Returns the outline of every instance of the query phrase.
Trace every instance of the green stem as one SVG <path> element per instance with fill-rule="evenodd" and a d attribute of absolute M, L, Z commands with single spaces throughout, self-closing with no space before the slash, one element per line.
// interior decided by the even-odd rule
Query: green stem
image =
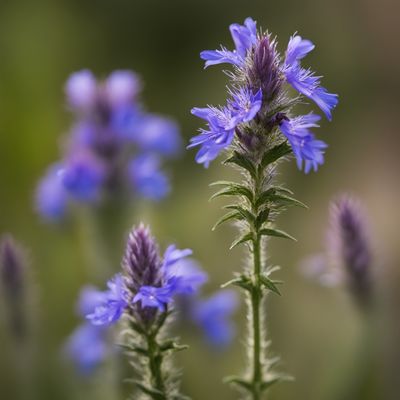
<path fill-rule="evenodd" d="M 261 352 L 261 331 L 260 316 L 261 296 L 262 294 L 260 280 L 261 265 L 260 252 L 260 238 L 258 234 L 254 242 L 253 254 L 254 260 L 254 268 L 253 272 L 254 286 L 251 296 L 251 302 L 253 321 L 253 372 L 252 376 L 253 396 L 253 400 L 259 400 L 261 397 L 262 371 Z"/>
<path fill-rule="evenodd" d="M 151 382 L 154 388 L 161 393 L 155 398 L 158 400 L 167 400 L 167 398 L 164 381 L 162 373 L 162 368 L 163 356 L 154 334 L 149 334 L 147 336 L 147 340 L 149 363 L 149 367 L 151 375 Z"/>
<path fill-rule="evenodd" d="M 253 260 L 253 289 L 251 293 L 252 322 L 253 324 L 253 367 L 252 376 L 253 400 L 260 400 L 262 393 L 262 382 L 263 378 L 262 361 L 262 352 L 261 343 L 262 337 L 261 330 L 260 312 L 262 300 L 261 273 L 261 236 L 258 228 L 254 225 Z M 258 215 L 258 207 L 255 205 L 259 196 L 261 176 L 260 170 L 258 170 L 257 176 L 253 179 L 254 189 L 254 200 L 252 207 L 254 214 Z"/>

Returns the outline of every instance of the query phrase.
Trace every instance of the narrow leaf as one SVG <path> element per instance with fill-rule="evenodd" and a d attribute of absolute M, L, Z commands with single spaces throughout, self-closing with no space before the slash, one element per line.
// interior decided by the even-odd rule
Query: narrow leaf
<path fill-rule="evenodd" d="M 236 376 L 229 376 L 225 378 L 224 379 L 224 383 L 232 383 L 237 385 L 249 391 L 249 392 L 253 392 L 253 388 L 251 382 L 246 381 L 246 380 Z"/>
<path fill-rule="evenodd" d="M 243 218 L 247 220 L 249 223 L 250 224 L 254 223 L 254 222 L 256 218 L 250 211 L 238 205 L 230 205 L 223 207 L 227 209 L 235 210 L 241 214 Z"/>
<path fill-rule="evenodd" d="M 257 230 L 266 222 L 267 222 L 270 210 L 267 208 L 263 210 L 257 215 L 255 222 L 255 227 Z"/>
<path fill-rule="evenodd" d="M 250 279 L 244 275 L 240 275 L 242 276 L 233 279 L 221 285 L 221 288 L 225 288 L 230 285 L 232 285 L 240 287 L 246 290 L 251 291 L 252 289 L 252 284 Z"/>
<path fill-rule="evenodd" d="M 292 197 L 282 194 L 277 193 L 273 193 L 269 196 L 268 200 L 272 201 L 273 202 L 278 203 L 278 205 L 298 206 L 303 208 L 308 209 L 308 206 L 296 199 Z"/>
<path fill-rule="evenodd" d="M 264 286 L 271 291 L 279 295 L 281 295 L 280 291 L 279 290 L 276 285 L 277 283 L 277 282 L 270 280 L 267 276 L 263 275 L 261 275 L 260 278 L 261 281 Z"/>
<path fill-rule="evenodd" d="M 292 152 L 292 150 L 290 146 L 287 142 L 284 142 L 274 147 L 264 154 L 260 165 L 263 168 L 276 161 L 282 157 Z"/>
<path fill-rule="evenodd" d="M 234 241 L 230 247 L 230 249 L 232 249 L 238 245 L 244 243 L 248 241 L 252 241 L 253 240 L 253 236 L 252 233 L 248 233 L 238 238 Z"/>
<path fill-rule="evenodd" d="M 235 219 L 239 220 L 243 219 L 243 218 L 242 214 L 237 211 L 233 211 L 226 214 L 219 219 L 212 228 L 212 231 L 214 231 L 217 227 L 226 222 Z"/>
<path fill-rule="evenodd" d="M 260 233 L 261 235 L 278 237 L 290 239 L 294 241 L 298 241 L 294 237 L 287 233 L 281 230 L 269 228 L 265 228 L 260 231 Z"/>
<path fill-rule="evenodd" d="M 254 201 L 253 200 L 253 195 L 251 191 L 246 187 L 244 185 L 236 184 L 230 184 L 230 185 L 220 190 L 211 196 L 210 201 L 218 197 L 225 196 L 229 196 L 240 195 L 244 196 L 249 199 L 250 202 Z"/>
<path fill-rule="evenodd" d="M 257 175 L 257 172 L 255 167 L 253 163 L 242 154 L 236 151 L 235 151 L 233 155 L 225 161 L 224 160 L 224 164 L 232 163 L 237 165 L 247 170 L 254 179 Z"/>

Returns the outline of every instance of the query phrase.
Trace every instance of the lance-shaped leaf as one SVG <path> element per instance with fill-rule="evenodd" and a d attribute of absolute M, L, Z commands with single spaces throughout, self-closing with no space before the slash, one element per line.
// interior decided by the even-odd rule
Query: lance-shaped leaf
<path fill-rule="evenodd" d="M 250 232 L 249 232 L 238 238 L 231 244 L 230 249 L 232 249 L 238 245 L 244 243 L 248 241 L 253 241 L 253 234 Z"/>
<path fill-rule="evenodd" d="M 228 209 L 234 210 L 238 212 L 242 215 L 243 219 L 245 219 L 250 223 L 248 224 L 253 224 L 256 218 L 254 214 L 245 208 L 239 205 L 235 204 L 231 205 L 228 205 L 223 208 Z"/>
<path fill-rule="evenodd" d="M 270 228 L 263 228 L 260 232 L 261 235 L 267 236 L 271 236 L 289 239 L 294 241 L 298 241 L 294 237 L 284 231 L 276 229 Z"/>
<path fill-rule="evenodd" d="M 283 282 L 274 281 L 270 279 L 265 275 L 261 275 L 260 278 L 261 282 L 266 288 L 275 293 L 279 295 L 281 295 L 280 291 L 279 290 L 276 285 L 281 283 Z"/>
<path fill-rule="evenodd" d="M 243 220 L 243 215 L 237 211 L 231 211 L 220 218 L 215 224 L 212 228 L 212 232 L 213 231 L 220 225 L 228 221 L 233 220 Z"/>
<path fill-rule="evenodd" d="M 224 161 L 224 164 L 232 163 L 238 166 L 247 170 L 253 178 L 256 178 L 257 174 L 256 168 L 252 162 L 247 157 L 240 153 L 236 151 L 235 151 L 231 157 Z"/>
<path fill-rule="evenodd" d="M 152 399 L 157 400 L 163 400 L 165 399 L 165 395 L 160 391 L 154 388 L 148 386 L 137 380 L 130 380 L 130 382 L 132 382 L 144 393 L 151 397 Z"/>
<path fill-rule="evenodd" d="M 239 184 L 229 182 L 223 183 L 226 187 L 220 190 L 211 196 L 210 201 L 218 197 L 225 196 L 230 196 L 241 195 L 246 197 L 250 202 L 250 204 L 253 200 L 253 194 L 246 186 Z M 221 184 L 221 180 L 220 182 L 217 182 L 213 185 L 220 184 Z"/>
<path fill-rule="evenodd" d="M 253 287 L 253 286 L 252 282 L 250 278 L 244 275 L 240 275 L 240 276 L 233 279 L 221 285 L 221 288 L 225 288 L 228 286 L 232 285 L 237 286 L 249 291 L 252 291 Z"/>
<path fill-rule="evenodd" d="M 270 210 L 267 208 L 259 212 L 259 213 L 256 218 L 254 224 L 256 230 L 258 230 L 264 223 L 268 221 L 268 218 Z"/>
<path fill-rule="evenodd" d="M 172 351 L 181 351 L 189 348 L 189 346 L 187 345 L 181 345 L 176 342 L 177 341 L 171 340 L 167 340 L 167 341 L 161 344 L 160 346 L 160 350 L 161 352 Z"/>
<path fill-rule="evenodd" d="M 287 142 L 284 142 L 274 147 L 264 154 L 264 155 L 260 164 L 260 167 L 263 168 L 267 167 L 270 164 L 276 161 L 282 157 L 291 153 L 292 151 L 291 147 L 290 146 Z"/>
<path fill-rule="evenodd" d="M 307 205 L 294 198 L 284 194 L 277 193 L 275 192 L 276 193 L 271 193 L 271 194 L 268 199 L 276 205 L 281 206 L 298 206 L 303 208 L 308 209 Z"/>
<path fill-rule="evenodd" d="M 249 391 L 249 392 L 253 392 L 253 388 L 252 383 L 242 378 L 235 376 L 229 376 L 223 379 L 224 383 L 230 383 L 235 384 Z"/>

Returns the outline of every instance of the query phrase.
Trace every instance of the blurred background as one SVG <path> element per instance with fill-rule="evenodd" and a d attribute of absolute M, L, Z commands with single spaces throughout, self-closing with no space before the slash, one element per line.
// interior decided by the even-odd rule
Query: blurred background
<path fill-rule="evenodd" d="M 323 85 L 341 97 L 332 123 L 323 121 L 318 135 L 329 144 L 325 165 L 317 172 L 307 176 L 297 170 L 294 162 L 285 164 L 280 177 L 310 209 L 291 209 L 280 217 L 280 226 L 299 239 L 297 243 L 270 241 L 269 260 L 284 267 L 274 276 L 285 281 L 282 297 L 270 296 L 268 306 L 268 327 L 273 353 L 282 356 L 281 369 L 297 378 L 294 382 L 277 385 L 270 391 L 269 399 L 346 400 L 390 400 L 399 398 L 400 344 L 400 248 L 398 244 L 399 208 L 399 130 L 398 126 L 400 77 L 399 25 L 400 3 L 393 0 L 302 0 L 265 1 L 105 0 L 1 0 L 0 8 L 0 232 L 11 232 L 28 248 L 37 299 L 30 312 L 36 316 L 37 342 L 33 399 L 76 399 L 91 391 L 91 384 L 76 375 L 63 359 L 61 347 L 78 322 L 74 309 L 80 287 L 89 282 L 100 284 L 88 271 L 85 244 L 91 234 L 79 228 L 78 218 L 62 228 L 43 223 L 34 211 L 33 200 L 36 183 L 48 165 L 58 158 L 60 137 L 70 127 L 71 117 L 66 109 L 63 88 L 65 80 L 74 71 L 87 67 L 101 77 L 116 69 L 131 69 L 139 73 L 145 83 L 143 98 L 149 110 L 172 116 L 179 122 L 185 144 L 199 127 L 199 121 L 190 115 L 190 107 L 224 102 L 226 78 L 219 67 L 204 71 L 198 52 L 224 45 L 231 47 L 228 25 L 251 16 L 263 27 L 277 35 L 280 50 L 284 51 L 290 36 L 296 31 L 316 44 L 316 49 L 305 62 L 324 76 Z M 213 180 L 229 178 L 231 172 L 217 161 L 207 170 L 194 163 L 194 151 L 182 151 L 182 157 L 168 166 L 174 190 L 168 199 L 160 203 L 134 204 L 135 212 L 112 225 L 112 264 L 117 271 L 129 228 L 141 220 L 149 223 L 163 246 L 175 241 L 181 247 L 190 247 L 211 278 L 206 290 L 212 291 L 242 268 L 243 249 L 227 250 L 236 232 L 229 225 L 211 233 L 211 227 L 222 213 L 223 200 L 207 202 L 212 192 L 208 185 Z M 305 257 L 323 248 L 323 238 L 328 219 L 328 202 L 336 193 L 348 190 L 361 198 L 369 212 L 376 254 L 374 283 L 378 294 L 373 315 L 366 320 L 344 289 L 326 289 L 306 280 L 299 271 L 298 264 Z M 208 350 L 197 336 L 185 333 L 182 341 L 190 343 L 191 349 L 180 354 L 177 363 L 184 368 L 183 392 L 197 399 L 234 399 L 237 394 L 221 383 L 223 376 L 243 371 L 245 354 L 242 344 L 245 327 L 244 306 L 236 314 L 237 334 L 234 344 L 227 351 Z M 0 330 L 0 398 L 18 400 L 18 384 L 12 362 L 14 352 L 3 326 Z M 374 332 L 367 352 L 363 344 L 366 329 Z"/>

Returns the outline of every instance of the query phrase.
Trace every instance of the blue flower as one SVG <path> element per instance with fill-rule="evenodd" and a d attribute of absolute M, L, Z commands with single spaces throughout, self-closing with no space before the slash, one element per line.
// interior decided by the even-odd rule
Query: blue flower
<path fill-rule="evenodd" d="M 235 329 L 230 319 L 238 304 L 236 293 L 230 290 L 224 290 L 218 292 L 205 300 L 199 300 L 195 305 L 192 312 L 192 317 L 195 323 L 199 325 L 204 331 L 206 339 L 209 343 L 217 348 L 223 347 L 229 345 L 235 334 Z"/>
<path fill-rule="evenodd" d="M 228 50 L 223 47 L 219 50 L 208 50 L 200 53 L 201 58 L 206 61 L 205 66 L 206 67 L 213 65 L 224 63 L 230 63 L 238 66 L 242 66 L 248 51 L 257 41 L 257 35 L 256 22 L 250 18 L 246 18 L 244 25 L 234 24 L 230 25 L 230 31 L 236 48 L 233 52 Z"/>
<path fill-rule="evenodd" d="M 67 97 L 69 103 L 74 109 L 79 110 L 87 111 L 94 107 L 95 105 L 98 92 L 96 79 L 90 71 L 86 70 L 82 70 L 71 75 L 66 84 L 65 90 Z"/>
<path fill-rule="evenodd" d="M 287 48 L 284 66 L 284 73 L 289 84 L 300 93 L 314 101 L 325 114 L 329 121 L 333 118 L 331 112 L 338 102 L 338 98 L 337 94 L 330 94 L 325 88 L 320 85 L 320 77 L 315 75 L 311 70 L 302 68 L 299 60 L 305 57 L 315 46 L 308 40 L 304 40 L 299 36 L 296 35 L 291 37 Z"/>
<path fill-rule="evenodd" d="M 101 305 L 107 301 L 107 292 L 98 290 L 95 286 L 86 286 L 81 289 L 78 304 L 78 312 L 80 316 L 86 317 L 85 316 L 94 312 L 95 308 Z"/>
<path fill-rule="evenodd" d="M 142 86 L 139 77 L 134 73 L 130 71 L 124 70 L 118 70 L 111 73 L 104 83 L 105 90 L 104 88 L 106 98 L 109 105 L 113 108 L 117 108 L 122 106 L 129 105 L 135 100 L 140 91 Z"/>
<path fill-rule="evenodd" d="M 226 107 L 221 108 L 213 107 L 209 107 L 205 108 L 193 108 L 191 112 L 194 115 L 207 121 L 209 126 L 208 130 L 200 130 L 201 134 L 191 138 L 188 148 L 200 145 L 202 145 L 196 156 L 196 162 L 203 164 L 208 167 L 209 163 L 217 157 L 219 153 L 230 145 L 234 137 L 234 130 L 237 123 L 230 108 Z"/>
<path fill-rule="evenodd" d="M 38 211 L 43 218 L 50 221 L 60 221 L 65 215 L 67 206 L 68 196 L 66 191 L 63 185 L 61 176 L 62 166 L 61 164 L 55 164 L 50 167 L 45 175 L 39 183 L 36 194 L 36 206 Z"/>
<path fill-rule="evenodd" d="M 69 338 L 66 344 L 65 349 L 67 355 L 74 363 L 81 374 L 90 375 L 98 365 L 106 359 L 109 353 L 109 347 L 106 339 L 107 333 L 103 327 L 95 326 L 88 323 L 84 323 L 75 330 Z"/>
<path fill-rule="evenodd" d="M 173 294 L 182 294 L 191 295 L 197 292 L 202 285 L 207 281 L 208 277 L 206 273 L 201 269 L 198 263 L 191 259 L 184 259 L 180 259 L 167 265 L 164 264 L 164 272 L 167 284 Z M 175 250 L 175 246 L 169 246 L 170 252 L 171 255 L 177 252 L 181 252 L 181 254 L 190 254 L 188 253 L 189 249 L 183 250 Z"/>
<path fill-rule="evenodd" d="M 105 297 L 101 304 L 96 307 L 93 312 L 87 315 L 86 318 L 94 325 L 111 325 L 117 322 L 120 318 L 128 305 L 126 289 L 124 285 L 122 274 L 117 274 L 107 284 L 109 290 L 105 292 Z"/>
<path fill-rule="evenodd" d="M 140 301 L 142 307 L 149 307 L 158 308 L 162 312 L 166 310 L 166 305 L 172 301 L 172 297 L 174 293 L 169 285 L 161 287 L 142 286 L 139 291 L 135 296 L 133 300 L 134 303 Z"/>
<path fill-rule="evenodd" d="M 81 151 L 71 155 L 71 157 L 65 161 L 64 166 L 61 172 L 62 181 L 65 188 L 71 196 L 79 200 L 84 201 L 92 202 L 98 199 L 102 188 L 102 185 L 106 177 L 106 169 L 103 163 L 90 152 L 81 150 Z"/>
<path fill-rule="evenodd" d="M 132 138 L 143 151 L 150 152 L 154 152 L 166 156 L 173 156 L 177 154 L 181 147 L 181 139 L 178 125 L 173 120 L 154 114 L 147 114 L 138 119 L 137 123 L 132 126 L 131 132 Z"/>
<path fill-rule="evenodd" d="M 254 119 L 257 114 L 261 108 L 262 104 L 262 98 L 263 96 L 261 88 L 254 94 L 248 87 L 242 87 L 235 91 L 230 91 L 232 99 L 228 100 L 228 107 L 232 110 L 232 114 L 234 118 L 236 126 L 241 123 L 248 122 Z"/>
<path fill-rule="evenodd" d="M 197 264 L 185 258 L 192 254 L 191 249 L 178 250 L 175 245 L 171 245 L 167 249 L 164 255 L 164 260 L 162 265 L 163 281 L 161 287 L 150 286 L 146 285 L 141 287 L 135 296 L 133 302 L 141 301 L 142 307 L 155 307 L 162 311 L 165 310 L 167 304 L 172 302 L 174 296 L 178 295 L 195 293 L 199 288 L 207 279 L 207 275 L 201 270 Z"/>
<path fill-rule="evenodd" d="M 153 200 L 159 200 L 165 197 L 169 193 L 170 189 L 169 181 L 167 177 L 160 169 L 160 160 L 157 156 L 148 154 L 140 156 L 132 160 L 128 168 L 128 174 L 134 190 L 139 193 L 142 197 Z"/>
<path fill-rule="evenodd" d="M 304 161 L 304 170 L 307 174 L 312 168 L 315 172 L 320 164 L 321 166 L 324 161 L 324 151 L 328 146 L 322 141 L 316 139 L 309 129 L 309 128 L 318 127 L 319 116 L 312 113 L 310 114 L 289 119 L 285 119 L 281 121 L 280 126 L 282 132 L 288 140 L 292 148 L 294 154 L 297 160 L 297 165 L 299 169 L 302 169 Z"/>

